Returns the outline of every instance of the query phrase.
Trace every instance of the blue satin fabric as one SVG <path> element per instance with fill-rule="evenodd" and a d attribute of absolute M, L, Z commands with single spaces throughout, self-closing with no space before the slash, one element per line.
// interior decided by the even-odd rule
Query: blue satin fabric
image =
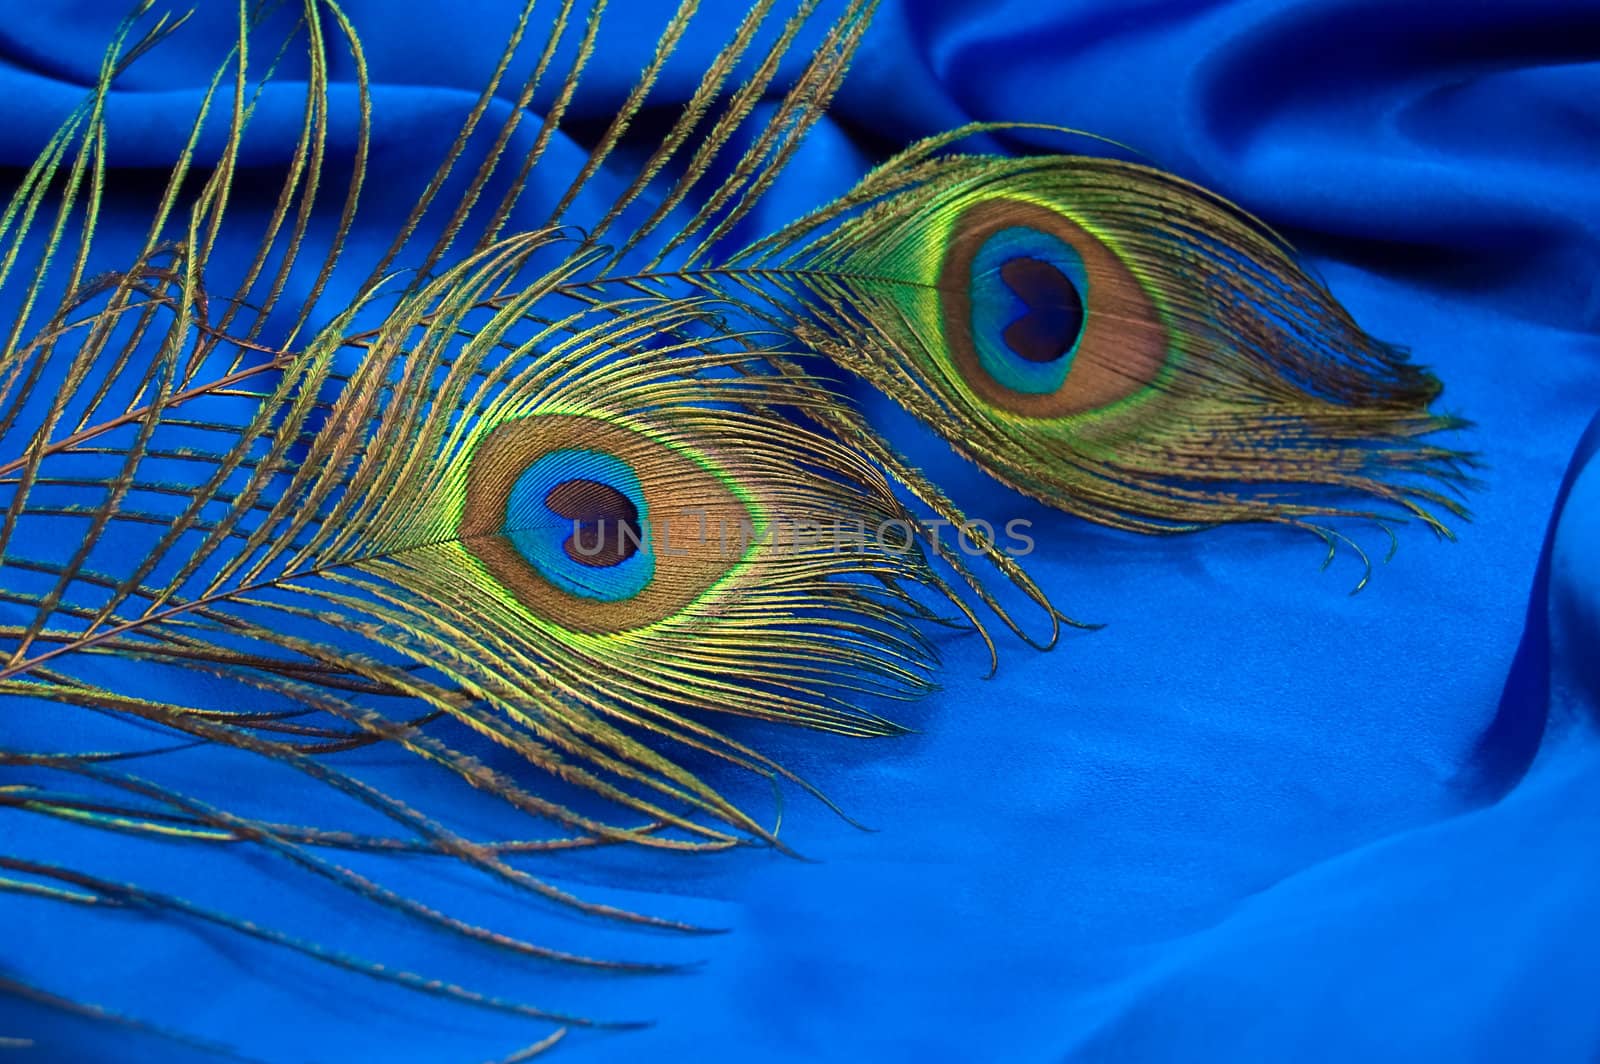
<path fill-rule="evenodd" d="M 1485 484 L 1455 544 L 1404 527 L 1398 554 L 1358 596 L 1350 557 L 1319 573 L 1317 544 L 1271 530 L 1236 529 L 1156 542 L 1056 516 L 997 487 L 883 403 L 861 394 L 873 417 L 979 517 L 1034 521 L 1030 570 L 1068 613 L 1109 625 L 1043 655 L 1009 644 L 993 680 L 976 639 L 947 639 L 943 691 L 901 714 L 920 734 L 882 742 L 750 732 L 877 831 L 861 833 L 812 802 L 790 798 L 783 835 L 815 864 L 761 851 L 675 861 L 618 852 L 550 858 L 532 867 L 589 897 L 730 929 L 694 941 L 620 931 L 542 909 L 463 870 L 412 861 L 391 881 L 435 904 L 570 950 L 706 963 L 673 977 L 602 977 L 509 960 L 419 929 L 266 860 L 109 839 L 8 815 L 6 847 L 131 875 L 374 958 L 574 1013 L 658 1021 L 644 1032 L 575 1032 L 557 1060 L 1589 1060 L 1600 1052 L 1600 736 L 1600 565 L 1600 188 L 1600 11 L 1591 0 L 1503 0 L 1451 5 L 1412 0 L 991 0 L 931 3 L 887 2 L 834 108 L 738 238 L 788 219 L 847 188 L 872 162 L 908 139 L 970 120 L 1048 121 L 1082 128 L 1226 194 L 1288 233 L 1370 332 L 1408 345 L 1448 383 L 1441 407 L 1477 423 L 1443 442 L 1483 452 Z M 426 1061 L 492 1059 L 550 1028 L 405 994 L 215 931 L 0 896 L 0 972 L 237 1045 L 263 1060 Z M 379 251 L 499 52 L 514 4 L 352 0 L 375 78 L 375 176 L 353 256 Z M 89 81 L 121 0 L 18 5 L 0 20 L 0 164 L 24 166 Z M 230 22 L 219 4 L 125 78 L 112 104 L 114 174 L 170 161 Z M 660 2 L 612 0 L 597 62 L 573 104 L 578 122 L 614 114 L 668 14 Z M 0 1004 L 0 1035 L 33 1034 L 44 1060 L 184 1060 L 187 1051 L 11 1003 Z M 186 764 L 198 790 L 231 773 L 257 813 L 314 820 L 317 793 L 197 754 Z M 264 100 L 245 160 L 264 169 L 287 160 L 301 118 L 293 63 Z M 744 6 L 725 0 L 692 29 L 662 80 L 664 98 L 682 99 Z M 540 222 L 583 154 L 560 136 L 517 221 Z M 453 792 L 454 812 L 486 836 L 526 832 L 504 808 Z M 101 224 L 107 250 L 139 240 L 146 218 L 116 199 Z M 361 771 L 403 788 L 407 767 L 366 753 Z M 1021 132 L 990 141 L 994 151 L 1063 143 Z M 336 150 L 348 153 L 354 125 L 335 116 Z M 48 725 L 10 715 L 0 737 Z"/>

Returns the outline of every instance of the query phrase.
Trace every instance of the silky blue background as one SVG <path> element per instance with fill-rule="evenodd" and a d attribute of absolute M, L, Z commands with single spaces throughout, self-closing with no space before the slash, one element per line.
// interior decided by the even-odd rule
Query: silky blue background
<path fill-rule="evenodd" d="M 1109 625 L 1041 656 L 1012 643 L 992 680 L 976 639 L 945 640 L 944 691 L 901 714 L 921 734 L 867 744 L 793 733 L 760 736 L 876 832 L 862 833 L 792 795 L 783 834 L 815 863 L 758 852 L 676 862 L 615 853 L 537 866 L 594 896 L 731 929 L 698 941 L 624 934 L 546 912 L 455 868 L 408 866 L 405 883 L 439 902 L 574 948 L 706 962 L 689 974 L 647 979 L 595 978 L 520 966 L 420 931 L 260 858 L 232 862 L 176 846 L 141 852 L 145 875 L 238 912 L 266 911 L 308 936 L 555 1008 L 658 1022 L 644 1033 L 575 1033 L 556 1060 L 1593 1060 L 1600 1051 L 1600 748 L 1595 737 L 1600 639 L 1600 433 L 1584 430 L 1600 403 L 1600 6 L 1590 0 L 1204 2 L 1142 0 L 886 3 L 837 102 L 746 231 L 783 221 L 848 187 L 870 164 L 909 139 L 973 119 L 1052 121 L 1093 131 L 1229 196 L 1286 232 L 1370 332 L 1411 347 L 1448 385 L 1440 407 L 1477 423 L 1445 442 L 1482 452 L 1484 484 L 1454 545 L 1405 527 L 1398 556 L 1353 598 L 1359 567 L 1345 555 L 1323 573 L 1316 543 L 1272 530 L 1234 529 L 1159 542 L 1088 527 L 1016 499 L 866 395 L 873 417 L 977 514 L 1035 521 L 1034 575 L 1069 613 Z M 0 970 L 235 1044 L 266 1060 L 480 1060 L 511 1052 L 549 1028 L 386 990 L 252 944 L 125 914 L 85 914 L 0 898 Z M 354 2 L 375 80 L 375 181 L 354 256 L 372 250 L 452 133 L 503 43 L 513 4 Z M 0 164 L 25 165 L 88 82 L 121 2 L 9 4 L 0 25 Z M 188 128 L 197 85 L 229 34 L 228 12 L 212 9 L 122 82 L 111 107 L 113 166 L 162 165 Z M 670 11 L 658 2 L 613 0 L 595 67 L 573 107 L 578 123 L 612 115 Z M 0 1033 L 40 1037 L 39 1059 L 175 1060 L 180 1049 L 0 1005 Z M 133 845 L 10 818 L 8 845 L 120 870 Z M 691 31 L 663 80 L 663 98 L 682 99 L 742 8 L 718 2 Z M 292 73 L 267 99 L 245 157 L 265 168 L 288 158 L 300 117 Z M 281 779 L 249 792 L 247 768 L 195 759 L 196 780 L 228 779 L 274 815 L 314 817 L 313 796 Z M 561 138 L 520 219 L 541 221 L 582 152 Z M 524 832 L 502 811 L 451 793 L 483 834 Z M 105 244 L 139 238 L 145 218 L 111 204 Z M 1062 144 L 1017 134 L 995 148 Z"/>

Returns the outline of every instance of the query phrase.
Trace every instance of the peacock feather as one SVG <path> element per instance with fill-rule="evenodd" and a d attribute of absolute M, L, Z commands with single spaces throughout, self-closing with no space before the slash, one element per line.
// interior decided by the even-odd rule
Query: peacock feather
<path fill-rule="evenodd" d="M 925 511 L 964 524 L 963 510 L 840 395 L 831 367 L 859 376 L 1005 483 L 1063 510 L 1122 528 L 1165 533 L 1236 521 L 1284 522 L 1336 540 L 1329 521 L 1411 514 L 1443 533 L 1463 457 L 1418 439 L 1455 423 L 1427 411 L 1438 383 L 1359 329 L 1268 229 L 1203 190 L 1139 165 L 1068 156 L 1013 159 L 950 152 L 973 128 L 915 144 L 830 206 L 750 242 L 750 220 L 829 102 L 867 28 L 874 4 L 756 3 L 666 122 L 653 96 L 699 5 L 683 0 L 619 112 L 587 133 L 580 157 L 552 160 L 580 80 L 604 41 L 603 5 L 555 4 L 542 38 L 526 5 L 493 74 L 433 172 L 373 180 L 372 93 L 356 27 L 335 2 L 237 7 L 237 47 L 218 67 L 137 246 L 104 248 L 96 229 L 115 175 L 107 101 L 119 76 L 183 25 L 140 6 L 115 35 L 92 91 L 24 176 L 0 220 L 0 292 L 14 318 L 0 360 L 1 692 L 13 697 L 0 754 L 0 807 L 97 834 L 258 852 L 418 924 L 513 956 L 614 971 L 659 971 L 664 964 L 592 956 L 448 913 L 385 881 L 388 857 L 431 854 L 543 903 L 607 923 L 691 933 L 695 926 L 580 897 L 526 870 L 521 859 L 625 843 L 667 853 L 784 846 L 776 826 L 731 794 L 745 778 L 810 786 L 752 741 L 738 718 L 866 737 L 902 731 L 883 709 L 933 687 L 935 624 L 984 631 L 989 616 L 1044 646 L 1066 618 L 997 544 L 981 555 L 1044 614 L 1052 635 L 1036 639 L 962 552 L 918 532 Z M 177 893 L 0 847 L 0 891 L 72 907 L 127 909 L 224 929 L 392 986 L 545 1024 L 524 1060 L 591 1020 L 353 955 Z M 306 72 L 301 135 L 280 184 L 248 198 L 245 144 L 271 75 L 294 58 Z M 362 822 L 294 823 L 185 768 L 195 753 L 273 768 L 282 787 L 317 790 Z M 383 752 L 433 788 L 459 784 L 516 811 L 528 836 L 487 840 L 452 822 L 445 799 L 407 803 L 353 758 Z M 0 971 L 0 994 L 206 1049 L 187 1035 Z M 379 235 L 357 224 L 359 202 L 375 194 L 387 208 Z M 530 187 L 550 172 L 553 207 L 535 212 Z M 209 167 L 194 162 L 219 123 L 226 129 Z M 341 155 L 332 129 L 354 120 Z"/>
<path fill-rule="evenodd" d="M 922 143 L 884 165 L 843 200 L 733 256 L 725 267 L 779 283 L 811 313 L 793 324 L 797 333 L 912 411 L 968 456 L 1011 486 L 1063 510 L 1112 526 L 1143 532 L 1189 531 L 1232 521 L 1270 521 L 1315 528 L 1322 519 L 1379 517 L 1378 511 L 1340 501 L 1353 495 L 1449 534 L 1440 516 L 1465 514 L 1455 496 L 1439 490 L 1461 480 L 1462 455 L 1417 439 L 1461 424 L 1427 410 L 1442 386 L 1397 350 L 1364 334 L 1325 289 L 1299 268 L 1280 239 L 1230 205 L 1176 177 L 1133 164 L 1073 156 L 1010 160 L 936 153 L 972 129 Z"/>

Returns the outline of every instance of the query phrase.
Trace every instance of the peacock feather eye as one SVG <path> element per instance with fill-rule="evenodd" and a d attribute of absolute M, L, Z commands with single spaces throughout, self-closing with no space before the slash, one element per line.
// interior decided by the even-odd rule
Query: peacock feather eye
<path fill-rule="evenodd" d="M 961 212 L 952 226 L 938 281 L 941 323 L 952 361 L 965 384 L 985 401 L 1013 414 L 1046 419 L 1097 410 L 1125 398 L 1155 382 L 1166 362 L 1169 344 L 1156 303 L 1112 246 L 1060 212 L 1023 200 L 1003 198 L 979 201 Z"/>
<path fill-rule="evenodd" d="M 540 455 L 516 480 L 506 498 L 502 530 L 518 553 L 546 581 L 571 594 L 603 603 L 631 599 L 649 585 L 655 571 L 656 555 L 648 541 L 648 506 L 637 474 L 628 463 L 608 453 L 590 449 L 563 448 Z"/>
<path fill-rule="evenodd" d="M 693 457 L 636 428 L 590 415 L 538 414 L 506 422 L 488 431 L 472 455 L 459 534 L 466 548 L 510 595 L 541 619 L 574 632 L 605 633 L 641 628 L 672 616 L 710 590 L 742 560 L 735 536 L 759 523 L 759 516 L 704 453 Z"/>

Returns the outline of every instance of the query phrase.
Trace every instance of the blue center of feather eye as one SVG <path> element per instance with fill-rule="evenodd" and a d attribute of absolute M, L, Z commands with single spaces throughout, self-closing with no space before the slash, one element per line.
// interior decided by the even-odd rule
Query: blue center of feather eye
<path fill-rule="evenodd" d="M 1051 394 L 1062 387 L 1083 337 L 1089 290 L 1087 272 L 1080 254 L 1058 237 L 1030 227 L 1016 226 L 996 230 L 986 238 L 973 258 L 971 280 L 971 330 L 979 363 L 1001 386 L 1025 394 Z"/>
<path fill-rule="evenodd" d="M 601 451 L 563 448 L 543 455 L 521 474 L 508 495 L 504 530 L 520 555 L 551 584 L 571 594 L 608 603 L 631 598 L 648 586 L 655 573 L 655 558 L 649 535 L 647 505 L 639 479 L 627 462 Z"/>

